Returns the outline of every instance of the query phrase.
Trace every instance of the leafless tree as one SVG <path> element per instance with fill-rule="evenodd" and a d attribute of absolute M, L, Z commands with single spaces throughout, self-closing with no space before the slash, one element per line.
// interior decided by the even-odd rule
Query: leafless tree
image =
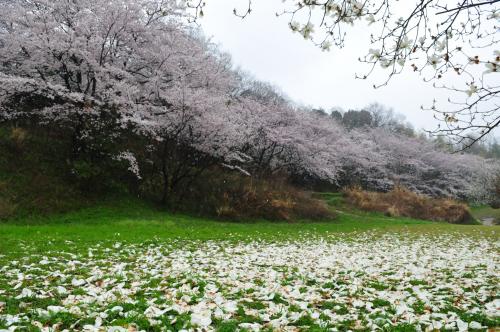
<path fill-rule="evenodd" d="M 450 141 L 466 149 L 500 125 L 499 99 L 500 83 L 499 76 L 500 54 L 498 50 L 500 10 L 498 0 L 483 1 L 477 0 L 418 0 L 413 4 L 392 0 L 285 0 L 277 15 L 287 17 L 290 29 L 327 51 L 333 46 L 342 48 L 351 26 L 361 24 L 370 35 L 370 44 L 368 53 L 358 59 L 369 66 L 364 73 L 355 76 L 366 80 L 376 68 L 382 67 L 388 74 L 384 81 L 374 84 L 375 88 L 387 85 L 391 78 L 408 68 L 439 89 L 446 89 L 450 91 L 449 107 L 444 108 L 435 102 L 423 109 L 431 110 L 441 122 L 438 128 L 429 132 L 436 136 L 448 136 Z M 243 18 L 251 13 L 253 3 L 249 0 L 248 7 L 233 10 L 236 15 Z M 198 13 L 204 5 L 204 1 L 196 2 L 198 7 L 192 4 Z"/>

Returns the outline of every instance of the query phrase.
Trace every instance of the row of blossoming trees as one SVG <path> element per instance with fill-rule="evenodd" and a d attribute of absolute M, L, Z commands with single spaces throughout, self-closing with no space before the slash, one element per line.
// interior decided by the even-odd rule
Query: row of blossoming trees
<path fill-rule="evenodd" d="M 4 126 L 19 126 L 45 132 L 53 139 L 64 141 L 67 147 L 64 158 L 74 173 L 82 172 L 81 160 L 91 165 L 109 162 L 134 175 L 136 182 L 161 187 L 158 198 L 168 201 L 215 168 L 224 174 L 269 178 L 278 175 L 300 183 L 329 183 L 337 187 L 359 184 L 371 189 L 386 190 L 398 182 L 418 192 L 472 199 L 485 199 L 489 194 L 489 184 L 496 170 L 495 163 L 467 154 L 449 154 L 436 147 L 431 141 L 394 132 L 386 128 L 363 128 L 347 129 L 334 120 L 297 107 L 271 87 L 234 70 L 228 56 L 222 53 L 190 24 L 182 1 L 162 0 L 0 0 L 0 119 Z"/>

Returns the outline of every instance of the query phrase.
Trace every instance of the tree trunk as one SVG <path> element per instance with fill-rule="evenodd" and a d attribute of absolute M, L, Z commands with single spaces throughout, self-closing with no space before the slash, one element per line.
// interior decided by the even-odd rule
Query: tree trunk
<path fill-rule="evenodd" d="M 162 205 L 166 205 L 168 203 L 170 188 L 169 176 L 169 172 L 167 163 L 168 149 L 168 143 L 169 142 L 165 141 L 164 146 L 162 157 L 162 166 L 163 186 L 163 190 L 162 197 L 161 201 Z"/>

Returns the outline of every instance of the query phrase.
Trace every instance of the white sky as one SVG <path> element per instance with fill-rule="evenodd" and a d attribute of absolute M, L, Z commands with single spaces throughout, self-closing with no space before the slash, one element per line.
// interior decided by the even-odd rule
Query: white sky
<path fill-rule="evenodd" d="M 233 15 L 233 8 L 246 9 L 247 0 L 209 0 L 204 10 L 204 16 L 199 22 L 206 35 L 210 37 L 225 51 L 231 54 L 236 65 L 251 73 L 258 79 L 270 82 L 278 86 L 294 101 L 307 105 L 329 109 L 337 105 L 347 110 L 360 108 L 375 101 L 393 108 L 397 112 L 402 114 L 418 129 L 436 129 L 437 122 L 430 111 L 421 111 L 420 105 L 429 106 L 434 98 L 443 101 L 443 107 L 448 96 L 447 91 L 434 89 L 431 84 L 423 82 L 419 76 L 409 71 L 392 79 L 388 86 L 377 89 L 372 88 L 374 83 L 382 83 L 387 76 L 387 72 L 380 68 L 366 80 L 355 79 L 355 72 L 362 73 L 368 68 L 357 61 L 358 57 L 365 55 L 370 47 L 368 40 L 369 33 L 358 28 L 346 37 L 346 47 L 340 50 L 333 47 L 330 52 L 324 52 L 289 29 L 285 17 L 276 17 L 275 13 L 284 7 L 280 0 L 253 0 L 252 13 L 243 20 Z"/>

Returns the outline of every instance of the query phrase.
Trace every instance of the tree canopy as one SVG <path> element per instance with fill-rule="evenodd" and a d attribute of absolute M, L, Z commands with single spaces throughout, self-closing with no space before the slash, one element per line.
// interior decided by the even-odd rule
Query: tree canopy
<path fill-rule="evenodd" d="M 418 0 L 410 3 L 393 0 L 302 0 L 298 1 L 284 0 L 282 5 L 276 9 L 277 15 L 288 18 L 289 28 L 324 50 L 329 50 L 333 47 L 343 48 L 352 26 L 362 26 L 369 36 L 370 45 L 366 45 L 367 53 L 359 57 L 360 62 L 366 64 L 364 72 L 355 74 L 357 78 L 366 79 L 376 70 L 380 68 L 388 74 L 386 80 L 373 84 L 377 88 L 387 85 L 393 77 L 407 70 L 419 75 L 438 89 L 447 89 L 450 94 L 449 103 L 443 105 L 430 98 L 423 108 L 434 112 L 436 118 L 441 122 L 438 128 L 429 131 L 436 136 L 449 136 L 460 148 L 467 148 L 487 135 L 500 125 L 499 92 L 500 54 L 498 50 L 500 10 L 497 0 L 484 1 Z M 202 15 L 205 1 L 192 0 L 187 3 L 194 11 L 194 17 Z M 252 1 L 248 0 L 248 6 L 244 8 L 235 8 L 234 13 L 243 18 L 252 12 Z"/>
<path fill-rule="evenodd" d="M 469 154 L 451 155 L 431 141 L 397 129 L 399 124 L 390 113 L 372 106 L 363 111 L 342 114 L 345 127 L 338 120 L 296 105 L 274 87 L 233 69 L 230 57 L 222 52 L 189 23 L 190 15 L 183 2 L 155 0 L 85 0 L 81 1 L 17 0 L 0 3 L 0 121 L 11 125 L 49 128 L 52 136 L 68 138 L 69 154 L 63 158 L 72 168 L 73 174 L 91 174 L 89 167 L 104 160 L 121 161 L 145 188 L 159 186 L 163 202 L 189 189 L 193 179 L 206 176 L 206 171 L 217 167 L 229 173 L 258 177 L 283 176 L 291 180 L 324 182 L 337 187 L 359 184 L 372 189 L 387 190 L 399 182 L 418 192 L 482 200 L 489 194 L 490 180 L 497 170 L 497 163 Z"/>

